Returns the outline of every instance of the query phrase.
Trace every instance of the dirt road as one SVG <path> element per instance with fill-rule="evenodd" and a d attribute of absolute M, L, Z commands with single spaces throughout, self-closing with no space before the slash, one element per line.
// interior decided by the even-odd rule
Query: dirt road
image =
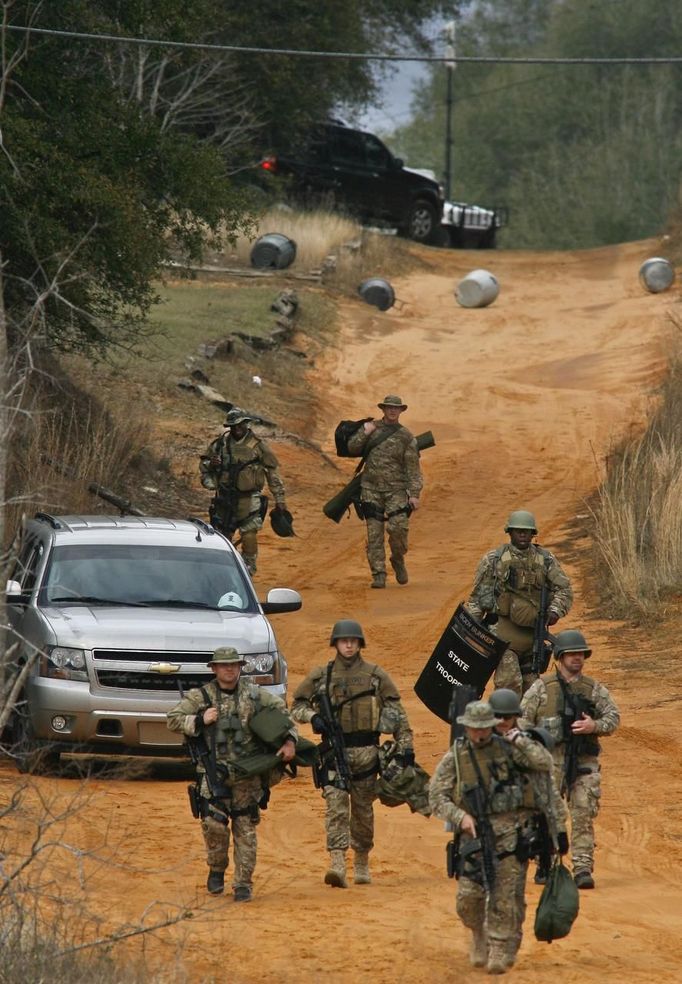
<path fill-rule="evenodd" d="M 504 541 L 503 526 L 510 509 L 534 510 L 540 527 L 539 542 L 556 551 L 575 580 L 576 604 L 564 627 L 582 625 L 595 651 L 588 670 L 609 685 L 624 713 L 622 730 L 605 741 L 603 807 L 598 821 L 597 890 L 581 896 L 581 914 L 570 937 L 549 946 L 533 940 L 532 915 L 539 890 L 531 885 L 526 933 L 518 963 L 508 978 L 530 984 L 582 982 L 677 982 L 681 975 L 682 890 L 677 872 L 682 853 L 679 740 L 680 648 L 675 635 L 654 653 L 645 635 L 594 619 L 582 576 L 589 566 L 589 543 L 580 535 L 585 497 L 594 487 L 611 440 L 642 422 L 661 365 L 665 318 L 676 296 L 644 294 L 636 280 L 640 261 L 658 250 L 654 242 L 569 254 L 500 253 L 484 257 L 503 285 L 497 303 L 485 310 L 463 310 L 453 302 L 452 287 L 481 257 L 471 253 L 427 251 L 424 269 L 394 284 L 402 305 L 383 315 L 357 301 L 344 305 L 338 345 L 327 351 L 309 377 L 317 418 L 312 434 L 329 450 L 336 420 L 365 416 L 387 392 L 399 393 L 410 406 L 403 419 L 413 432 L 432 429 L 438 445 L 423 455 L 426 485 L 422 509 L 411 519 L 410 586 L 370 592 L 362 525 L 354 518 L 335 526 L 321 516 L 320 505 L 352 469 L 337 472 L 300 448 L 278 448 L 301 538 L 291 542 L 264 535 L 258 590 L 279 584 L 302 590 L 303 612 L 278 619 L 276 626 L 295 684 L 310 667 L 327 659 L 328 629 L 337 617 L 357 617 L 366 629 L 369 655 L 388 669 L 402 689 L 415 732 L 418 758 L 430 772 L 446 749 L 447 729 L 416 700 L 411 687 L 454 606 L 466 596 L 481 552 Z M 95 799 L 71 829 L 73 841 L 94 850 L 106 835 L 119 845 L 115 872 L 104 865 L 83 887 L 89 906 L 110 918 L 135 920 L 153 899 L 202 905 L 202 912 L 150 949 L 150 960 L 171 968 L 178 946 L 190 980 L 309 982 L 469 982 L 486 977 L 467 964 L 468 941 L 454 914 L 454 884 L 445 878 L 442 823 L 378 806 L 372 885 L 334 891 L 322 884 L 325 863 L 322 801 L 307 777 L 279 784 L 261 826 L 254 902 L 236 907 L 230 897 L 206 900 L 200 832 L 187 813 L 184 783 L 158 775 L 153 781 L 92 783 Z M 65 792 L 65 784 L 43 779 L 44 788 Z"/>

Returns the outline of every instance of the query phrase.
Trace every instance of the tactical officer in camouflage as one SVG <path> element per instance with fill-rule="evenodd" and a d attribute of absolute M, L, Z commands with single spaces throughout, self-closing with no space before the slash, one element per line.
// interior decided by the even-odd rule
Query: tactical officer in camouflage
<path fill-rule="evenodd" d="M 540 725 L 549 731 L 556 743 L 553 753 L 556 784 L 567 801 L 571 819 L 571 849 L 574 878 L 579 889 L 594 889 L 594 821 L 598 813 L 601 795 L 599 755 L 601 751 L 599 737 L 613 733 L 619 725 L 620 717 L 618 709 L 605 686 L 582 674 L 584 663 L 592 654 L 583 633 L 574 629 L 558 632 L 554 645 L 555 671 L 541 676 L 524 695 L 521 705 L 523 713 L 522 726 Z"/>
<path fill-rule="evenodd" d="M 348 439 L 348 449 L 351 455 L 362 455 L 365 464 L 361 473 L 361 507 L 367 530 L 367 555 L 372 577 L 371 588 L 386 588 L 386 564 L 383 526 L 387 525 L 391 562 L 398 584 L 408 584 L 408 574 L 404 559 L 408 549 L 409 514 L 418 509 L 423 482 L 419 462 L 419 454 L 415 438 L 399 421 L 400 414 L 408 408 L 398 395 L 388 395 L 377 407 L 383 411 L 383 418 L 366 422 Z"/>
<path fill-rule="evenodd" d="M 467 607 L 474 617 L 489 624 L 492 632 L 508 644 L 495 673 L 494 682 L 496 687 L 514 690 L 520 696 L 538 676 L 532 670 L 532 652 L 535 624 L 538 618 L 543 585 L 547 586 L 548 601 L 546 627 L 553 625 L 569 611 L 574 599 L 569 579 L 552 553 L 531 541 L 538 532 L 533 514 L 525 510 L 511 512 L 505 530 L 510 536 L 510 543 L 487 552 L 479 563 Z"/>
<path fill-rule="evenodd" d="M 412 732 L 397 689 L 387 673 L 377 665 L 366 661 L 360 653 L 365 643 L 363 630 L 357 621 L 346 619 L 334 623 L 329 643 L 335 650 L 335 658 L 326 665 L 314 668 L 295 691 L 291 714 L 294 721 L 310 723 L 317 734 L 324 734 L 326 725 L 319 712 L 317 696 L 322 693 L 329 694 L 335 719 L 340 725 L 351 775 L 350 793 L 337 785 L 335 777 L 328 776 L 322 787 L 326 805 L 326 834 L 331 863 L 324 880 L 330 886 L 346 888 L 346 853 L 350 845 L 354 852 L 354 884 L 367 884 L 371 882 L 368 861 L 373 844 L 374 825 L 373 806 L 379 762 L 378 747 L 380 733 L 392 733 L 396 742 L 396 755 L 404 766 L 415 765 Z"/>
<path fill-rule="evenodd" d="M 210 894 L 221 894 L 224 889 L 224 873 L 228 866 L 229 830 L 231 824 L 234 845 L 234 872 L 233 891 L 235 901 L 249 901 L 252 896 L 252 879 L 256 861 L 256 827 L 260 820 L 259 804 L 263 801 L 264 787 L 260 776 L 236 779 L 237 763 L 262 748 L 248 725 L 257 712 L 266 707 L 274 707 L 287 714 L 283 700 L 240 676 L 244 660 L 232 646 L 218 648 L 208 664 L 216 678 L 204 687 L 190 690 L 167 715 L 169 730 L 191 736 L 204 732 L 210 751 L 210 776 L 204 764 L 197 768 L 201 774 L 202 830 L 206 846 L 209 871 L 207 889 Z M 277 753 L 283 763 L 290 762 L 296 752 L 297 733 L 292 723 L 286 738 Z"/>
<path fill-rule="evenodd" d="M 238 533 L 240 539 L 242 556 L 251 575 L 257 570 L 257 535 L 263 524 L 265 499 L 260 495 L 266 482 L 280 510 L 286 510 L 285 489 L 278 470 L 278 461 L 266 442 L 254 434 L 248 426 L 251 419 L 244 411 L 234 408 L 228 414 L 225 423 L 228 430 L 210 444 L 200 461 L 201 482 L 203 486 L 216 492 L 210 507 L 211 524 L 231 539 Z"/>
<path fill-rule="evenodd" d="M 523 733 L 541 743 L 549 771 L 529 773 L 529 778 L 534 790 L 538 809 L 533 818 L 538 838 L 547 839 L 548 843 L 542 845 L 546 850 L 546 860 L 557 851 L 563 856 L 568 850 L 568 838 L 566 832 L 567 810 L 558 790 L 552 773 L 553 763 L 551 752 L 555 744 L 549 733 L 539 728 Z M 514 691 L 504 688 L 493 691 L 489 699 L 490 708 L 499 720 L 494 732 L 503 737 L 517 727 L 517 722 L 522 713 L 519 698 Z M 525 896 L 527 862 L 520 865 L 515 894 L 516 904 L 516 930 L 509 940 L 508 958 L 510 967 L 514 963 L 522 940 L 522 929 L 526 911 Z M 545 884 L 547 872 L 541 866 L 535 878 L 536 883 Z"/>
<path fill-rule="evenodd" d="M 532 830 L 532 819 L 539 806 L 529 775 L 551 772 L 551 758 L 541 744 L 513 728 L 503 736 L 495 735 L 493 729 L 501 723 L 485 700 L 467 704 L 464 714 L 456 718 L 465 730 L 465 737 L 457 739 L 438 765 L 430 784 L 430 804 L 433 815 L 451 823 L 460 834 L 460 858 L 457 912 L 464 925 L 472 931 L 470 962 L 477 967 L 486 966 L 489 974 L 502 974 L 513 964 L 525 905 L 520 909 L 518 897 L 519 886 L 524 884 L 527 859 L 526 844 Z"/>

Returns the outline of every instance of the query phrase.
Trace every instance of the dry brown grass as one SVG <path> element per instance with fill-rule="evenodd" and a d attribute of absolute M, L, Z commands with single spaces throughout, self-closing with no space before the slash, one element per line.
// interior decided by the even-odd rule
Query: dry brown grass
<path fill-rule="evenodd" d="M 320 268 L 326 256 L 335 251 L 339 245 L 360 238 L 361 228 L 356 222 L 338 213 L 320 210 L 316 211 L 299 211 L 286 207 L 272 207 L 260 217 L 250 238 L 240 237 L 233 248 L 228 246 L 217 258 L 227 265 L 249 265 L 251 248 L 256 239 L 267 233 L 277 232 L 293 240 L 297 246 L 296 258 L 291 269 L 304 272 Z"/>
<path fill-rule="evenodd" d="M 620 615 L 652 616 L 664 599 L 682 591 L 682 323 L 675 322 L 671 340 L 667 375 L 661 387 L 660 403 L 643 435 L 617 448 L 607 461 L 607 476 L 598 491 L 597 503 L 593 511 L 595 524 L 595 541 L 600 561 L 605 573 L 607 593 L 616 613 Z"/>

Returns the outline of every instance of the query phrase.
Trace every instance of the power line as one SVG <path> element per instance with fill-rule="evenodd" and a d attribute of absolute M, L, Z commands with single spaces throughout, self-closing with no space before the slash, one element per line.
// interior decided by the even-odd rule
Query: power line
<path fill-rule="evenodd" d="M 319 51 L 315 50 L 210 44 L 202 42 L 183 42 L 158 39 L 69 31 L 13 25 L 5 25 L 8 31 L 75 40 L 80 40 L 201 51 L 216 54 L 234 53 L 317 58 L 322 59 L 438 63 L 454 60 L 449 55 L 391 54 L 377 53 Z M 458 64 L 504 64 L 549 65 L 666 65 L 682 63 L 682 56 L 654 57 L 621 57 L 611 58 L 597 57 L 467 56 L 456 55 L 454 61 Z"/>

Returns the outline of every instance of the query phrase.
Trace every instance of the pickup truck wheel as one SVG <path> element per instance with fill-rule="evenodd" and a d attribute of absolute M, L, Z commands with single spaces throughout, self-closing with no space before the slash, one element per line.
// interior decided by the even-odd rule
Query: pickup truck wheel
<path fill-rule="evenodd" d="M 19 772 L 23 774 L 42 775 L 52 774 L 58 770 L 60 752 L 38 745 L 34 735 L 29 716 L 25 713 L 15 712 L 14 717 L 12 754 L 14 758 Z"/>
<path fill-rule="evenodd" d="M 437 243 L 440 230 L 440 223 L 436 209 L 430 202 L 423 200 L 418 200 L 413 205 L 410 211 L 407 228 L 407 235 L 414 241 L 427 244 L 433 244 Z"/>

